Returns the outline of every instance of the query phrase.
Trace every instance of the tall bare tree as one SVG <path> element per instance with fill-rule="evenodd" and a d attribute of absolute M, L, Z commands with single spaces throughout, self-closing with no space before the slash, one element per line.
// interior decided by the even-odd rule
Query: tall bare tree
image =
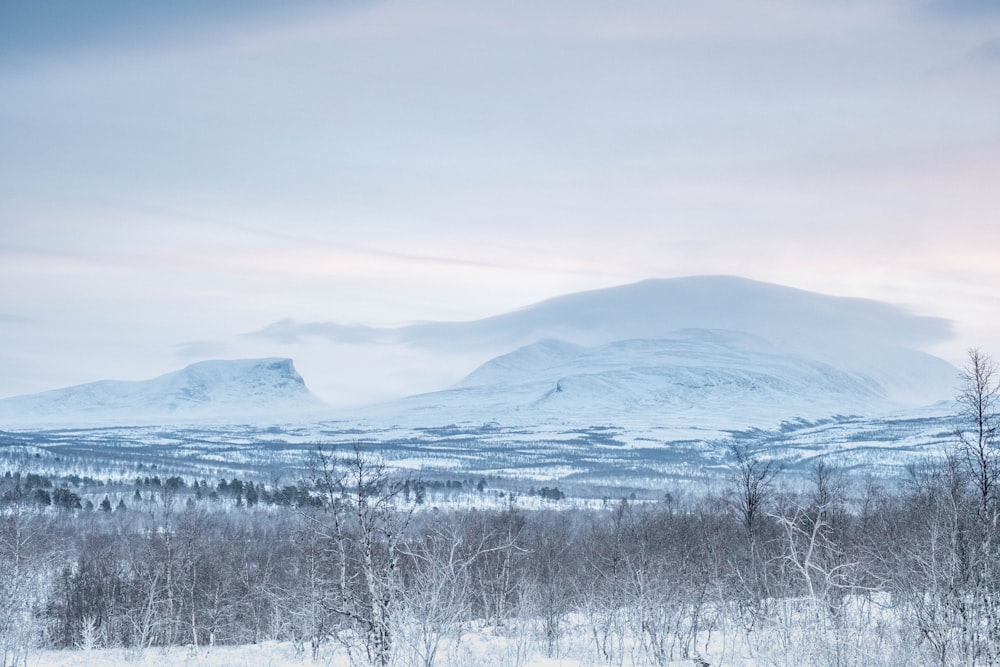
<path fill-rule="evenodd" d="M 991 357 L 975 347 L 968 351 L 968 360 L 962 371 L 961 378 L 962 384 L 957 397 L 959 425 L 956 431 L 961 456 L 969 467 L 977 490 L 983 521 L 995 520 L 996 485 L 1000 476 L 1000 453 L 997 441 L 1000 419 L 998 412 L 1000 397 L 1000 385 L 997 368 Z"/>
<path fill-rule="evenodd" d="M 748 540 L 753 543 L 756 533 L 756 528 L 764 510 L 777 468 L 773 461 L 762 460 L 750 453 L 746 447 L 734 445 L 730 448 L 736 467 L 733 481 L 734 497 L 733 504 L 747 534 Z"/>
<path fill-rule="evenodd" d="M 36 625 L 35 613 L 42 583 L 38 570 L 38 544 L 43 540 L 40 516 L 16 503 L 0 516 L 0 594 L 4 601 L 0 607 L 0 662 L 5 665 L 27 665 L 27 652 L 32 648 L 39 629 Z"/>
<path fill-rule="evenodd" d="M 1000 512 L 998 508 L 997 487 L 1000 477 L 1000 450 L 997 439 L 1000 428 L 1000 381 L 997 368 L 991 357 L 978 349 L 969 349 L 967 362 L 962 371 L 962 384 L 957 399 L 960 424 L 956 430 L 959 457 L 964 461 L 970 472 L 977 500 L 978 542 L 973 570 L 974 590 L 974 608 L 983 631 L 976 633 L 977 652 L 987 666 L 1000 664 L 1000 584 L 996 581 L 1000 574 L 997 533 Z"/>
<path fill-rule="evenodd" d="M 394 617 L 400 587 L 399 570 L 400 548 L 412 510 L 400 506 L 404 482 L 390 479 L 383 460 L 366 455 L 356 447 L 352 456 L 341 461 L 320 449 L 317 453 L 313 486 L 323 500 L 322 512 L 311 515 L 316 531 L 328 543 L 335 562 L 333 611 L 357 632 L 364 659 L 370 664 L 385 667 L 392 660 Z M 353 641 L 349 641 L 348 649 L 359 648 Z"/>
<path fill-rule="evenodd" d="M 770 597 L 768 570 L 769 555 L 765 552 L 761 537 L 761 527 L 767 517 L 767 508 L 772 492 L 774 478 L 779 470 L 773 461 L 763 460 L 750 453 L 746 447 L 733 444 L 731 451 L 735 464 L 731 485 L 730 503 L 739 519 L 746 536 L 745 548 L 732 550 L 734 584 L 739 590 L 737 607 L 744 626 L 749 632 L 766 613 L 767 601 Z"/>

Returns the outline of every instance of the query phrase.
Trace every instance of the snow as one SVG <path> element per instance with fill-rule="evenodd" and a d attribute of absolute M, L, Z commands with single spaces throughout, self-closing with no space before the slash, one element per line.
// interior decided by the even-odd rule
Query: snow
<path fill-rule="evenodd" d="M 5 425 L 46 424 L 134 423 L 163 420 L 173 423 L 193 419 L 216 419 L 242 417 L 262 419 L 314 413 L 327 407 L 311 394 L 289 358 L 254 359 L 204 361 L 190 365 L 181 370 L 146 381 L 101 381 L 35 394 L 0 400 L 0 417 Z"/>
<path fill-rule="evenodd" d="M 907 636 L 903 625 L 875 595 L 872 599 L 851 595 L 843 602 L 839 624 L 826 621 L 812 599 L 769 600 L 776 614 L 750 633 L 734 618 L 705 619 L 710 630 L 699 632 L 689 657 L 682 657 L 679 647 L 672 648 L 673 658 L 665 657 L 655 660 L 647 654 L 632 631 L 616 637 L 611 657 L 601 656 L 595 649 L 594 621 L 579 613 L 566 614 L 559 618 L 559 635 L 552 646 L 540 634 L 541 619 L 520 616 L 504 629 L 467 623 L 458 642 L 453 637 L 443 638 L 434 664 L 443 667 L 595 667 L 611 665 L 622 667 L 689 667 L 700 664 L 751 667 L 762 665 L 825 665 L 926 664 Z M 133 649 L 47 650 L 30 652 L 26 664 L 36 667 L 100 667 L 126 664 L 142 667 L 300 667 L 308 666 L 347 667 L 353 665 L 344 649 L 333 642 L 323 645 L 314 658 L 308 648 L 285 642 L 264 642 L 256 645 L 149 648 L 139 654 Z M 423 667 L 411 643 L 419 631 L 403 625 L 396 634 L 398 655 L 393 667 Z"/>
<path fill-rule="evenodd" d="M 949 397 L 957 371 L 946 362 L 917 351 L 886 345 L 852 354 L 832 348 L 791 351 L 761 337 L 743 332 L 688 328 L 655 338 L 622 340 L 588 347 L 548 338 L 488 361 L 451 389 L 418 396 L 361 412 L 374 422 L 438 425 L 461 421 L 532 425 L 548 423 L 581 424 L 636 422 L 686 428 L 737 429 L 751 427 L 771 428 L 784 421 L 847 415 L 873 416 L 926 405 Z"/>
<path fill-rule="evenodd" d="M 43 650 L 31 653 L 26 664 L 35 667 L 101 667 L 127 664 L 137 667 L 299 667 L 317 665 L 332 667 L 348 667 L 352 664 L 345 652 L 334 646 L 325 646 L 314 660 L 307 649 L 303 652 L 287 642 L 265 642 L 257 645 L 234 646 L 149 648 L 141 654 L 122 649 L 99 649 L 68 651 Z M 562 657 L 547 657 L 534 642 L 489 630 L 465 634 L 459 646 L 443 646 L 443 658 L 434 663 L 446 667 L 594 667 L 606 663 L 592 658 L 586 644 L 590 639 L 584 635 L 575 639 L 580 645 L 564 647 Z M 651 663 L 629 656 L 621 661 L 621 667 L 637 667 Z M 689 658 L 665 662 L 664 667 L 691 667 L 693 661 Z M 415 659 L 399 661 L 402 666 L 419 664 Z M 749 666 L 757 663 L 749 658 L 736 664 Z"/>

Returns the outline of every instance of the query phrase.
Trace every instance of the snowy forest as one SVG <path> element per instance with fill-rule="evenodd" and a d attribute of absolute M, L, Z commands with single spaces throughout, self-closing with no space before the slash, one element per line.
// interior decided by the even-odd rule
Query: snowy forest
<path fill-rule="evenodd" d="M 575 506 L 549 491 L 552 509 L 520 509 L 516 496 L 494 509 L 436 506 L 420 498 L 418 482 L 397 476 L 376 457 L 361 451 L 315 451 L 300 482 L 282 486 L 232 480 L 212 485 L 179 478 L 137 480 L 130 500 L 82 503 L 68 482 L 24 471 L 6 471 L 0 483 L 0 653 L 3 665 L 27 665 L 34 651 L 116 649 L 135 660 L 161 647 L 206 647 L 286 642 L 303 662 L 323 661 L 334 651 L 354 665 L 463 665 L 465 643 L 488 632 L 504 665 L 525 665 L 535 655 L 593 665 L 744 664 L 805 665 L 1000 665 L 1000 552 L 995 368 L 989 358 L 974 351 L 966 371 L 954 448 L 947 458 L 912 467 L 903 480 L 860 479 L 821 461 L 815 464 L 806 486 L 789 491 L 776 464 L 734 445 L 725 488 L 711 494 L 666 494 L 654 503 L 619 498 L 597 509 Z"/>

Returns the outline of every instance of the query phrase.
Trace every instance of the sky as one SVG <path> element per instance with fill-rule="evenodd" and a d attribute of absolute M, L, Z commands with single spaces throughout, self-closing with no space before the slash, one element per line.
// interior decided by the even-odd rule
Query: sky
<path fill-rule="evenodd" d="M 598 0 L 384 2 L 128 0 L 6 0 L 0 4 L 0 398 L 100 379 L 146 379 L 203 359 L 289 356 L 319 397 L 342 406 L 444 387 L 485 360 L 473 355 L 439 355 L 415 347 L 338 343 L 316 337 L 284 342 L 253 334 L 279 322 L 388 325 L 428 320 L 470 320 L 503 313 L 556 295 L 662 277 L 714 274 L 736 275 L 836 295 L 877 299 L 954 322 L 954 335 L 929 350 L 957 363 L 971 345 L 1000 356 L 1000 7 L 994 0 Z"/>

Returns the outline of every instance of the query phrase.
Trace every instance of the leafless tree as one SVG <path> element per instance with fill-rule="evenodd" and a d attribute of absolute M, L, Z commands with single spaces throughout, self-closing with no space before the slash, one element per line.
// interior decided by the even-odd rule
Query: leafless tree
<path fill-rule="evenodd" d="M 973 347 L 968 352 L 968 360 L 962 371 L 961 378 L 962 384 L 957 397 L 959 425 L 956 431 L 960 453 L 970 470 L 978 493 L 982 521 L 996 523 L 995 497 L 997 481 L 1000 476 L 1000 464 L 997 438 L 1000 421 L 998 406 L 1000 399 L 1000 381 L 996 366 L 990 356 Z"/>
<path fill-rule="evenodd" d="M 333 557 L 335 591 L 331 603 L 333 612 L 346 621 L 356 633 L 364 660 L 380 667 L 390 664 L 393 654 L 394 613 L 400 588 L 399 573 L 400 546 L 413 511 L 399 505 L 404 484 L 389 477 L 383 460 L 365 455 L 356 447 L 352 455 L 342 461 L 319 448 L 316 454 L 312 485 L 322 499 L 322 511 L 308 515 L 318 535 L 325 541 Z M 359 647 L 350 633 L 341 636 L 351 652 Z"/>
<path fill-rule="evenodd" d="M 475 562 L 472 570 L 473 582 L 477 599 L 477 613 L 497 627 L 502 627 L 517 614 L 524 586 L 524 573 L 521 565 L 526 559 L 527 550 L 524 546 L 524 532 L 527 522 L 526 514 L 519 509 L 513 499 L 509 499 L 507 507 L 500 511 L 483 516 L 473 528 L 487 536 L 484 546 L 487 552 Z"/>
<path fill-rule="evenodd" d="M 1000 584 L 997 580 L 1000 574 L 997 533 L 1000 516 L 997 499 L 997 485 L 1000 478 L 1000 447 L 997 438 L 1000 427 L 1000 380 L 997 368 L 991 357 L 977 348 L 969 349 L 967 362 L 961 373 L 962 385 L 957 397 L 959 425 L 956 430 L 959 457 L 964 461 L 970 473 L 976 494 L 978 522 L 975 561 L 971 574 L 975 581 L 973 603 L 983 630 L 976 633 L 981 657 L 986 665 L 1000 665 Z"/>
<path fill-rule="evenodd" d="M 745 548 L 741 550 L 732 549 L 733 584 L 738 588 L 737 610 L 744 626 L 749 633 L 766 613 L 767 601 L 770 597 L 768 565 L 771 557 L 765 552 L 760 533 L 768 504 L 771 500 L 773 482 L 779 468 L 773 461 L 763 460 L 750 453 L 746 447 L 734 445 L 730 448 L 735 464 L 735 469 L 732 477 L 730 502 L 739 519 L 745 535 Z"/>
<path fill-rule="evenodd" d="M 734 507 L 747 534 L 748 540 L 753 542 L 759 520 L 764 513 L 773 481 L 778 469 L 773 461 L 763 460 L 750 453 L 746 447 L 734 445 L 730 448 L 736 467 L 733 479 Z"/>
<path fill-rule="evenodd" d="M 461 636 L 462 623 L 470 619 L 472 611 L 472 569 L 477 560 L 508 545 L 495 543 L 490 534 L 474 530 L 460 513 L 434 510 L 411 524 L 406 539 L 400 544 L 402 582 L 400 606 L 401 615 L 398 635 L 404 634 L 414 667 L 433 667 L 446 640 L 450 640 L 456 649 Z"/>
<path fill-rule="evenodd" d="M 0 662 L 5 665 L 27 665 L 29 651 L 34 648 L 42 624 L 36 614 L 45 606 L 49 577 L 46 571 L 46 537 L 50 524 L 43 515 L 29 507 L 19 498 L 0 511 L 0 601 Z"/>

